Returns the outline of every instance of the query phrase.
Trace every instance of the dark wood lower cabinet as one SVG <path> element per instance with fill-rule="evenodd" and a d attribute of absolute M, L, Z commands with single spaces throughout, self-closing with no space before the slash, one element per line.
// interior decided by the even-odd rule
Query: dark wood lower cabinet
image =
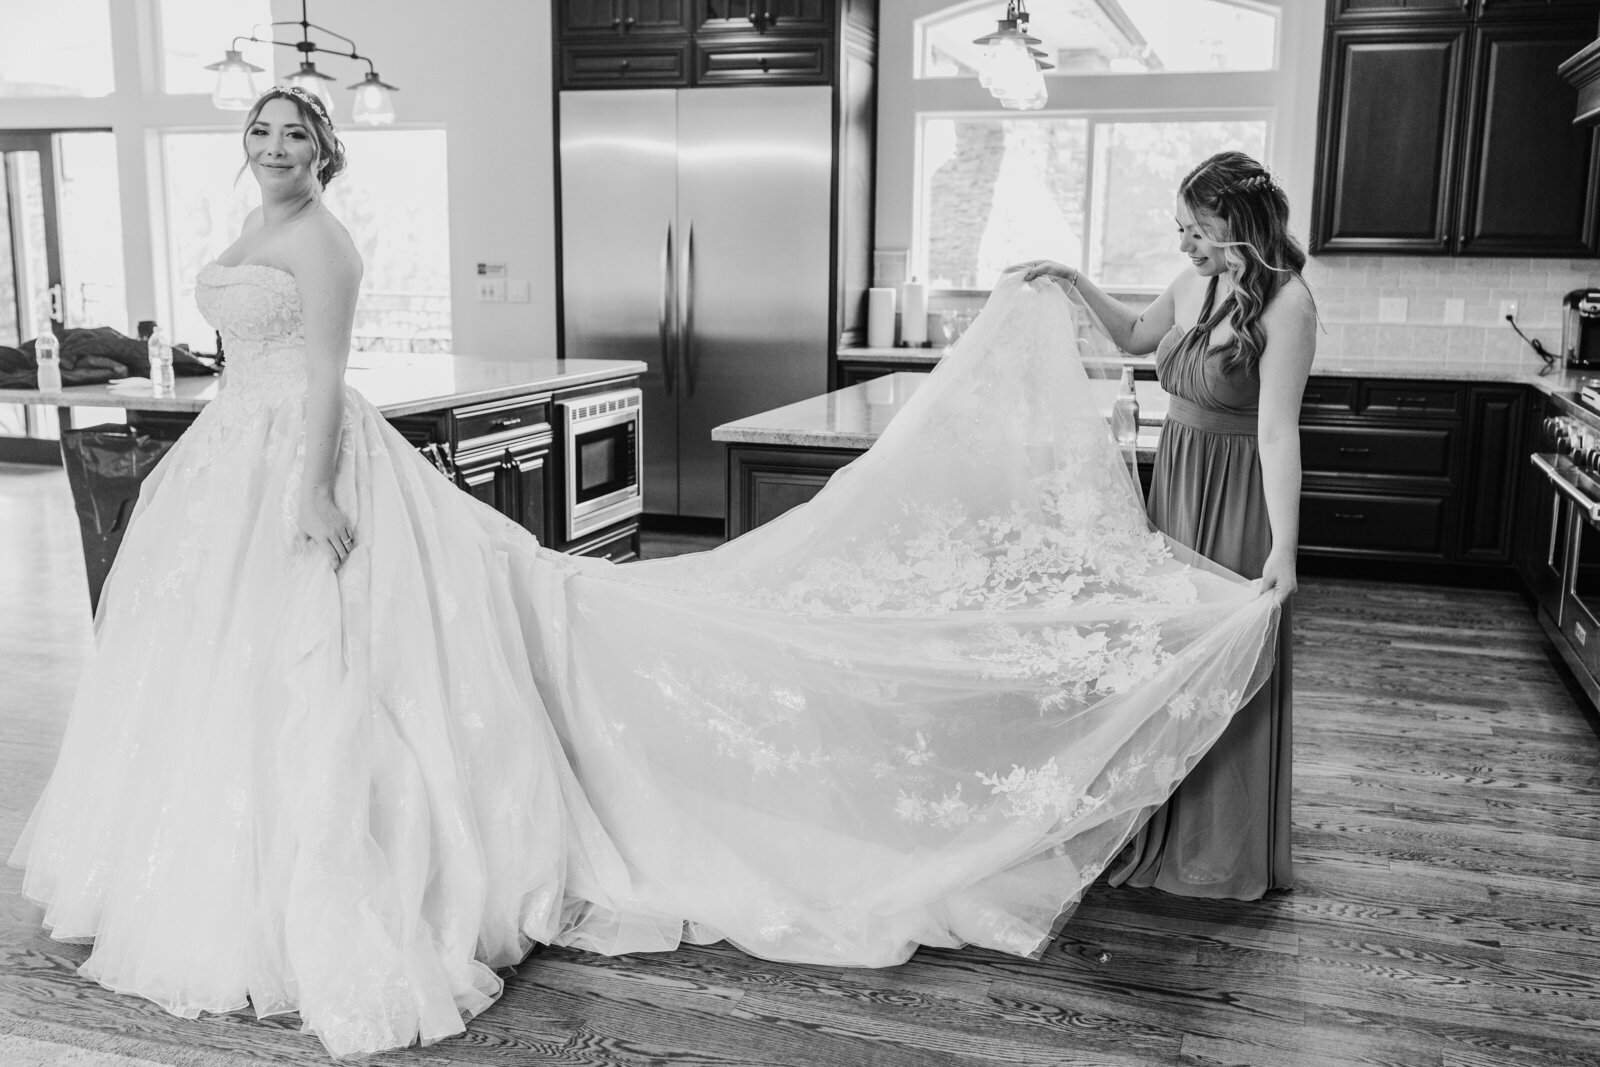
<path fill-rule="evenodd" d="M 823 487 L 834 473 L 861 455 L 861 450 L 826 449 L 730 444 L 727 448 L 727 532 L 730 539 L 773 520 L 794 507 L 811 500 Z"/>
<path fill-rule="evenodd" d="M 1318 401 L 1304 406 L 1302 420 L 1301 554 L 1389 563 L 1423 562 L 1467 569 L 1509 568 L 1514 561 L 1517 501 L 1527 461 L 1526 431 L 1531 392 L 1526 387 L 1455 382 L 1313 378 L 1306 391 Z"/>

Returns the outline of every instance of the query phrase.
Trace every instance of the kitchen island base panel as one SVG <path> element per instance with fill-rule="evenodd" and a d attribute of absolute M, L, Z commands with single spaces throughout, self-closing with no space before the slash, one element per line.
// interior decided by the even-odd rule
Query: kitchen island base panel
<path fill-rule="evenodd" d="M 727 531 L 729 538 L 737 537 L 772 520 L 815 497 L 837 471 L 861 456 L 864 450 L 760 446 L 729 444 L 727 450 Z"/>

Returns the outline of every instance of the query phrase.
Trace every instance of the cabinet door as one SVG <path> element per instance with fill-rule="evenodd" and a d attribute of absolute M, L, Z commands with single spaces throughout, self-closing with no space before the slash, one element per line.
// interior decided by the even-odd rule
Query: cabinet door
<path fill-rule="evenodd" d="M 1595 26 L 1587 22 L 1485 24 L 1475 28 L 1466 135 L 1462 156 L 1463 187 L 1456 249 L 1463 254 L 1590 256 L 1600 250 L 1596 185 L 1600 178 L 1600 141 L 1592 127 L 1572 124 L 1577 110 L 1577 90 L 1559 77 L 1556 67 L 1592 40 Z"/>
<path fill-rule="evenodd" d="M 535 537 L 542 544 L 547 544 L 548 516 L 548 463 L 550 452 L 548 444 L 532 449 L 508 452 L 501 466 L 501 510 Z"/>
<path fill-rule="evenodd" d="M 1319 157 L 1312 249 L 1319 252 L 1390 251 L 1416 254 L 1449 252 L 1449 228 L 1455 192 L 1452 178 L 1467 28 L 1429 25 L 1396 29 L 1334 29 L 1328 34 L 1320 124 Z"/>
<path fill-rule="evenodd" d="M 1461 561 L 1500 564 L 1511 563 L 1517 510 L 1518 488 L 1525 468 L 1529 466 L 1525 424 L 1527 397 L 1522 388 L 1474 387 L 1469 398 L 1468 433 L 1468 455 L 1456 555 Z"/>
<path fill-rule="evenodd" d="M 457 479 L 459 486 L 482 503 L 489 507 L 500 510 L 499 489 L 501 458 L 497 456 L 464 464 L 457 464 Z"/>
<path fill-rule="evenodd" d="M 821 33 L 831 30 L 835 5 L 833 0 L 705 0 L 696 32 L 760 33 L 765 34 Z"/>
<path fill-rule="evenodd" d="M 559 21 L 559 31 L 563 37 L 589 37 L 619 35 L 622 31 L 623 8 L 625 0 L 558 0 L 557 14 Z"/>
<path fill-rule="evenodd" d="M 561 36 L 569 38 L 582 38 L 628 36 L 636 34 L 686 34 L 690 27 L 690 13 L 687 0 L 559 0 L 558 15 Z"/>
<path fill-rule="evenodd" d="M 1392 18 L 1401 17 L 1412 19 L 1431 16 L 1463 18 L 1469 14 L 1471 0 L 1336 0 L 1332 6 L 1332 14 L 1335 21 L 1350 21 L 1365 18 Z"/>
<path fill-rule="evenodd" d="M 1477 15 L 1481 18 L 1516 18 L 1527 19 L 1549 16 L 1593 19 L 1600 11 L 1600 0 L 1476 0 Z"/>

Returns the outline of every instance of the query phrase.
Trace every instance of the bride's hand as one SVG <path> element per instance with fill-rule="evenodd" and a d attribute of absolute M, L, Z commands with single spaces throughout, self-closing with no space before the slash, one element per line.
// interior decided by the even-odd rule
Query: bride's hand
<path fill-rule="evenodd" d="M 325 555 L 335 570 L 341 566 L 355 546 L 355 527 L 328 493 L 315 493 L 302 497 L 298 520 L 300 536 Z"/>
<path fill-rule="evenodd" d="M 1047 276 L 1072 285 L 1077 283 L 1079 272 L 1075 269 L 1051 260 L 1031 260 L 1009 266 L 1004 269 L 1004 273 L 1024 271 L 1024 282 L 1030 282 L 1040 277 Z"/>

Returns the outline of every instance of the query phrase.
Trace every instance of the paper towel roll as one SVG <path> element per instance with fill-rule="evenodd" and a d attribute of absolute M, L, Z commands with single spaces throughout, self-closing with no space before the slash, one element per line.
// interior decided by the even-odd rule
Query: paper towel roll
<path fill-rule="evenodd" d="M 876 287 L 868 289 L 867 337 L 866 342 L 868 347 L 881 348 L 893 347 L 895 338 L 895 310 L 896 302 L 894 288 Z"/>
<path fill-rule="evenodd" d="M 912 280 L 901 285 L 901 341 L 908 346 L 922 346 L 928 341 L 927 328 L 928 302 L 926 285 Z"/>

